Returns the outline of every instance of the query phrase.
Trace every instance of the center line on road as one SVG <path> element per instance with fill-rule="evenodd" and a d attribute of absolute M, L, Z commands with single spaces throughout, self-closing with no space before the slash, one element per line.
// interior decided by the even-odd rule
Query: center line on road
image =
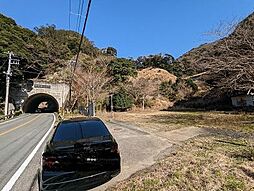
<path fill-rule="evenodd" d="M 40 115 L 38 115 L 38 116 L 31 120 L 25 123 L 14 128 L 8 130 L 2 133 L 0 133 L 0 136 L 2 136 L 15 130 L 30 123 L 38 118 Z"/>
<path fill-rule="evenodd" d="M 55 115 L 53 113 L 53 122 L 50 128 L 49 129 L 37 145 L 26 159 L 16 172 L 11 178 L 8 182 L 4 187 L 2 190 L 3 191 L 10 191 L 16 182 L 32 159 L 41 146 L 48 136 L 54 127 L 54 126 L 56 119 Z"/>

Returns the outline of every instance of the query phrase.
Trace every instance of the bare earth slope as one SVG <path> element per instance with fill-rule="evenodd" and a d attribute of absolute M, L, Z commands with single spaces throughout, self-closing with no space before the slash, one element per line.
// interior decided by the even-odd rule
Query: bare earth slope
<path fill-rule="evenodd" d="M 176 79 L 176 76 L 163 69 L 157 68 L 148 68 L 138 71 L 138 74 L 136 78 L 131 78 L 131 81 L 135 81 L 140 79 L 143 78 L 147 80 L 156 80 L 160 82 L 167 81 L 172 81 L 172 83 L 175 83 Z"/>

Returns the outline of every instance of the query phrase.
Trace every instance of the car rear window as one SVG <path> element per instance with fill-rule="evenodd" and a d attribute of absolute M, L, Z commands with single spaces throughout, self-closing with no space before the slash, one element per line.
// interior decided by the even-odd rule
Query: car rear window
<path fill-rule="evenodd" d="M 86 121 L 78 122 L 62 123 L 58 126 L 54 135 L 53 140 L 54 142 L 65 141 L 76 141 L 80 139 L 95 137 L 105 136 L 109 136 L 110 134 L 107 128 L 102 121 L 96 121 Z"/>
<path fill-rule="evenodd" d="M 81 131 L 78 125 L 78 123 L 61 123 L 58 127 L 56 131 L 54 136 L 53 141 L 75 141 L 81 139 Z"/>
<path fill-rule="evenodd" d="M 82 130 L 82 134 L 83 138 L 95 137 L 102 136 L 106 136 L 110 135 L 108 130 L 102 121 L 84 121 L 80 123 L 81 125 Z"/>

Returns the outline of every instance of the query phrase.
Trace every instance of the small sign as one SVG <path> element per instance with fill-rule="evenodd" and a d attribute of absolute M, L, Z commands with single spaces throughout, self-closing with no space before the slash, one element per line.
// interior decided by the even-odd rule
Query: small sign
<path fill-rule="evenodd" d="M 43 88 L 50 89 L 52 87 L 50 85 L 42 84 L 34 84 L 34 88 Z"/>

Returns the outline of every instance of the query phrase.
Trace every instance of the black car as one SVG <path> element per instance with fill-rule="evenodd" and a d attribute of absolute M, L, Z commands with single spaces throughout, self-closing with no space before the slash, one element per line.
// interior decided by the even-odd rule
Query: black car
<path fill-rule="evenodd" d="M 64 120 L 58 124 L 51 139 L 47 144 L 45 150 L 42 155 L 41 165 L 41 169 L 39 169 L 38 178 L 40 190 L 46 191 L 53 190 L 85 190 L 93 188 L 102 184 L 108 181 L 113 177 L 118 175 L 120 172 L 120 156 L 117 143 L 110 133 L 105 124 L 99 118 L 83 118 L 79 119 Z"/>

